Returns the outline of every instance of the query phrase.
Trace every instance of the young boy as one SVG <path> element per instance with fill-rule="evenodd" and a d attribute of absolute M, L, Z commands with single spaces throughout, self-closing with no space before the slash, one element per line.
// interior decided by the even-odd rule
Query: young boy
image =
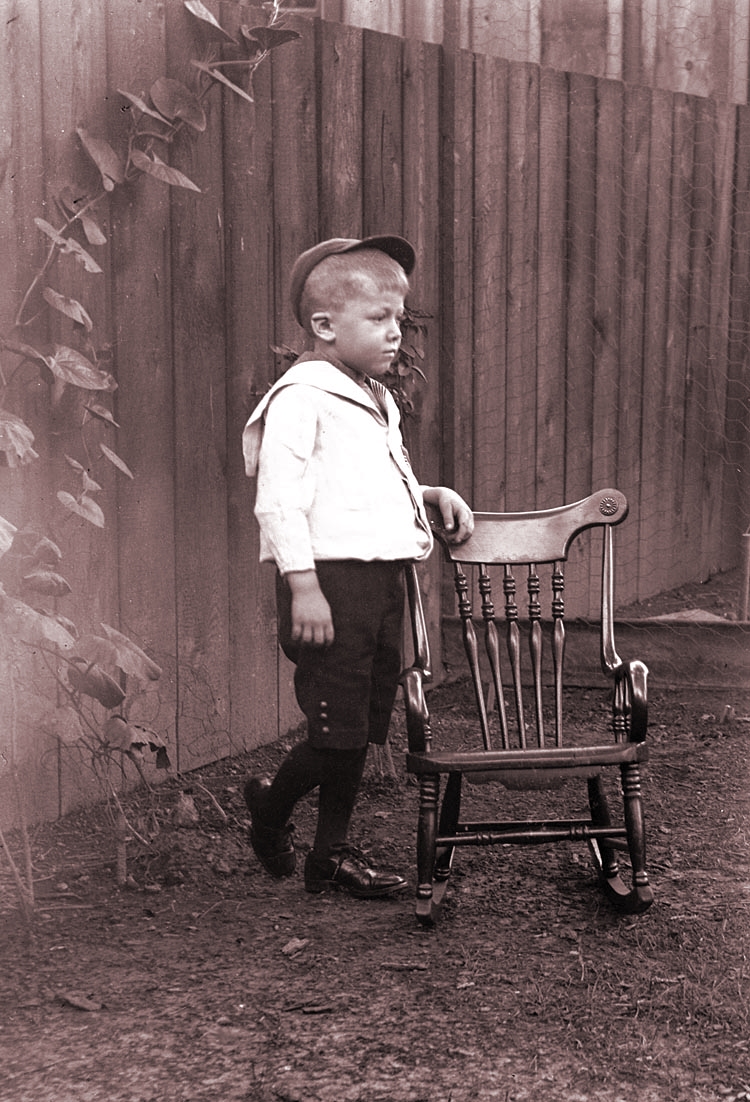
<path fill-rule="evenodd" d="M 361 851 L 347 844 L 347 834 L 365 764 L 368 743 L 385 744 L 401 666 L 400 642 L 404 602 L 403 563 L 428 557 L 433 541 L 423 503 L 436 504 L 455 541 L 467 539 L 473 529 L 472 511 L 454 490 L 418 485 L 402 444 L 396 403 L 381 381 L 399 352 L 405 298 L 416 257 L 410 244 L 398 236 L 327 240 L 302 253 L 292 268 L 290 294 L 294 315 L 312 339 L 313 351 L 302 355 L 265 396 L 248 421 L 242 438 L 247 474 L 258 474 L 255 514 L 261 528 L 261 559 L 276 561 L 279 642 L 295 666 L 296 699 L 307 720 L 307 737 L 290 751 L 273 780 L 250 777 L 244 789 L 251 820 L 251 844 L 264 869 L 276 878 L 292 875 L 296 864 L 290 817 L 299 798 L 318 787 L 318 821 L 313 847 L 304 864 L 305 889 L 311 893 L 341 888 L 360 898 L 388 897 L 406 888 L 404 877 L 376 869 Z"/>

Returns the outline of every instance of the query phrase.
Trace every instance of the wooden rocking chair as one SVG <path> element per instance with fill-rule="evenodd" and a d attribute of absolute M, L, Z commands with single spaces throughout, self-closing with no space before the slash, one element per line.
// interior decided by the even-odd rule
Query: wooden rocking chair
<path fill-rule="evenodd" d="M 439 917 L 456 847 L 586 841 L 604 892 L 618 911 L 637 914 L 649 908 L 654 896 L 646 875 L 644 822 L 641 797 L 640 763 L 647 760 L 647 668 L 641 661 L 622 661 L 615 648 L 613 625 L 613 527 L 625 519 L 628 503 L 621 492 L 606 488 L 581 501 L 555 509 L 525 513 L 475 514 L 475 530 L 469 542 L 454 546 L 434 527 L 448 560 L 453 563 L 463 639 L 476 706 L 476 731 L 471 748 L 440 748 L 433 732 L 423 684 L 431 679 L 429 648 L 416 570 L 406 571 L 415 658 L 402 677 L 408 736 L 407 770 L 419 778 L 420 794 L 417 843 L 417 918 L 427 926 Z M 603 672 L 612 684 L 611 733 L 563 731 L 565 625 L 564 618 L 564 568 L 572 543 L 583 531 L 599 527 L 603 538 L 600 619 L 600 659 Z M 585 817 L 467 822 L 461 818 L 462 778 L 497 781 L 507 789 L 554 789 L 572 777 L 586 780 L 588 813 Z M 499 626 L 493 603 L 492 584 L 495 573 L 500 573 L 509 671 L 508 686 L 503 683 Z M 620 826 L 612 820 L 603 778 L 608 769 L 619 770 L 624 807 Z M 472 575 L 478 586 L 486 657 L 482 656 L 473 619 Z M 549 576 L 551 622 L 542 624 L 541 577 Z M 528 620 L 522 624 L 515 578 L 520 569 L 527 594 Z M 629 856 L 632 886 L 626 886 L 620 876 L 618 853 Z M 523 670 L 521 636 L 528 632 L 530 672 Z M 542 639 L 548 635 L 552 662 L 546 682 Z M 448 777 L 440 804 L 441 775 Z M 523 697 L 530 685 L 530 710 Z M 506 706 L 506 688 L 513 705 Z"/>

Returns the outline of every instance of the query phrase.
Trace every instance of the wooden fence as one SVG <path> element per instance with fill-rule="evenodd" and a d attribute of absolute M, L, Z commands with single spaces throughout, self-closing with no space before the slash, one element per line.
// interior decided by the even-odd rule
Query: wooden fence
<path fill-rule="evenodd" d="M 737 564 L 749 510 L 748 341 L 750 302 L 750 116 L 746 108 L 537 67 L 329 23 L 298 21 L 302 38 L 275 51 L 254 79 L 255 106 L 230 95 L 209 95 L 207 132 L 173 150 L 169 159 L 201 187 L 201 196 L 148 179 L 112 197 L 107 217 L 111 243 L 96 254 L 106 273 L 92 296 L 74 272 L 60 271 L 58 289 L 85 299 L 100 322 L 99 347 L 112 343 L 118 452 L 136 477 L 106 474 L 103 532 L 60 514 L 53 497 L 67 476 L 57 415 L 30 381 L 3 401 L 19 400 L 35 428 L 42 461 L 27 472 L 0 470 L 1 514 L 16 525 L 41 523 L 65 549 L 65 572 L 75 589 L 66 605 L 78 620 L 119 625 L 160 661 L 166 673 L 143 713 L 171 740 L 174 763 L 184 770 L 267 741 L 297 722 L 288 666 L 276 648 L 271 568 L 259 565 L 251 483 L 243 475 L 240 447 L 241 428 L 250 409 L 285 365 L 271 347 L 303 345 L 286 303 L 286 281 L 293 257 L 320 237 L 402 231 L 418 249 L 412 304 L 428 316 L 423 365 L 429 382 L 416 393 L 417 415 L 406 425 L 414 462 L 423 480 L 451 482 L 480 509 L 547 507 L 616 484 L 631 500 L 632 519 L 617 535 L 623 565 L 617 599 L 624 603 Z M 128 115 L 118 88 L 142 95 L 162 73 L 189 80 L 191 58 L 205 56 L 205 28 L 175 0 L 124 5 L 115 12 L 77 0 L 66 7 L 5 0 L 5 65 L 0 69 L 2 278 L 0 313 L 3 332 L 43 252 L 34 217 L 52 217 L 53 193 L 90 170 L 73 134 L 77 125 L 124 142 Z M 30 818 L 56 814 L 82 797 L 81 769 L 30 728 L 25 753 Z M 433 625 L 440 614 L 440 564 L 435 560 L 425 576 Z M 585 557 L 573 565 L 576 606 L 583 614 L 590 567 Z"/>

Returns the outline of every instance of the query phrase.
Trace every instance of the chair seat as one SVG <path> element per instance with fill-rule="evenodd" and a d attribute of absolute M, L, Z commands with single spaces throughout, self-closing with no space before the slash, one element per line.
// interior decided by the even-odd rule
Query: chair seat
<path fill-rule="evenodd" d="M 624 742 L 591 747 L 560 747 L 489 751 L 432 751 L 428 753 L 406 753 L 406 766 L 408 771 L 415 774 L 441 774 L 460 772 L 468 776 L 474 773 L 499 774 L 516 771 L 559 770 L 588 770 L 594 773 L 601 767 L 617 765 L 633 762 L 644 762 L 648 760 L 648 747 L 643 743 Z"/>

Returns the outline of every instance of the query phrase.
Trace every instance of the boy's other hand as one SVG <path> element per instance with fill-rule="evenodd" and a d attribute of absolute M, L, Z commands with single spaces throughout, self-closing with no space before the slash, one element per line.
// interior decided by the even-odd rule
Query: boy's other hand
<path fill-rule="evenodd" d="M 292 639 L 297 642 L 322 646 L 333 643 L 334 638 L 334 630 L 330 607 L 320 587 L 317 575 L 314 570 L 287 573 L 286 577 L 292 593 Z"/>
<path fill-rule="evenodd" d="M 436 506 L 440 511 L 443 527 L 449 542 L 458 544 L 466 541 L 472 534 L 474 527 L 474 520 L 472 510 L 458 493 L 448 487 L 425 487 L 423 490 L 424 502 Z"/>

